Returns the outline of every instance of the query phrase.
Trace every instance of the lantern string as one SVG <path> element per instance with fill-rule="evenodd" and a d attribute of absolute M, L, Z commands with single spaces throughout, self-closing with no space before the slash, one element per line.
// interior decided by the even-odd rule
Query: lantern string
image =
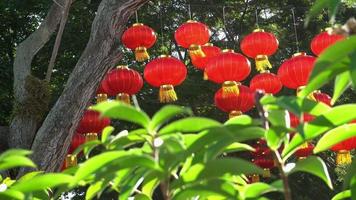
<path fill-rule="evenodd" d="M 138 16 L 138 11 L 136 9 L 135 13 L 136 23 L 139 23 Z"/>
<path fill-rule="evenodd" d="M 226 40 L 225 44 L 225 48 L 227 48 L 228 39 L 226 38 L 228 37 L 227 34 L 226 21 L 226 17 L 225 8 L 227 7 L 223 6 L 222 10 L 223 24 L 223 28 L 225 35 L 225 42 Z"/>
<path fill-rule="evenodd" d="M 256 27 L 259 28 L 259 24 L 258 15 L 258 9 L 255 10 L 255 16 L 256 20 L 255 24 L 256 22 Z"/>
<path fill-rule="evenodd" d="M 192 5 L 188 4 L 188 9 L 189 19 L 192 20 L 192 17 L 191 6 Z"/>
<path fill-rule="evenodd" d="M 163 20 L 162 9 L 163 11 L 162 6 L 159 1 L 160 13 L 159 11 L 160 23 L 161 41 L 161 46 L 163 49 L 164 45 L 164 33 Z"/>
<path fill-rule="evenodd" d="M 301 51 L 299 49 L 299 43 L 297 30 L 297 26 L 296 21 L 294 8 L 292 8 L 291 11 L 292 11 L 293 23 L 294 29 L 295 39 L 297 51 L 297 52 Z"/>

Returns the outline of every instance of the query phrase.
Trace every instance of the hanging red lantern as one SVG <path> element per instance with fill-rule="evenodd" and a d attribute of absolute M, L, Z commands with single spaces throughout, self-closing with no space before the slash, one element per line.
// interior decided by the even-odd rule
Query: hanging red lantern
<path fill-rule="evenodd" d="M 293 113 L 289 112 L 290 119 L 290 123 L 291 127 L 296 128 L 300 123 L 300 122 L 299 118 L 295 115 Z M 315 119 L 315 117 L 314 116 L 307 113 L 303 113 L 303 119 L 304 123 L 307 123 Z"/>
<path fill-rule="evenodd" d="M 135 56 L 136 60 L 141 62 L 146 60 L 149 59 L 149 55 L 147 51 L 147 49 L 152 47 L 155 43 L 157 38 L 155 31 L 151 28 L 141 23 L 135 23 L 123 33 L 122 38 L 121 37 L 122 42 L 126 47 L 135 51 Z"/>
<path fill-rule="evenodd" d="M 265 178 L 267 178 L 271 177 L 270 169 L 274 168 L 275 164 L 273 159 L 269 156 L 265 156 L 267 157 L 257 157 L 252 160 L 253 163 L 258 166 L 264 169 L 264 172 L 262 176 Z"/>
<path fill-rule="evenodd" d="M 307 83 L 315 62 L 316 58 L 312 56 L 309 56 L 302 52 L 303 53 L 298 53 L 293 55 L 293 57 L 283 62 L 279 69 L 278 68 L 278 73 L 277 73 L 283 85 L 291 89 L 297 89 L 306 85 Z"/>
<path fill-rule="evenodd" d="M 187 69 L 183 62 L 182 62 L 176 58 L 170 56 L 164 55 L 149 62 L 146 66 L 144 70 L 144 77 L 147 82 L 154 87 L 160 87 L 159 94 L 159 99 L 161 103 L 173 102 L 177 100 L 177 96 L 175 91 L 173 87 L 179 85 L 185 80 L 187 73 Z"/>
<path fill-rule="evenodd" d="M 68 154 L 67 154 L 63 164 L 62 169 L 63 170 L 67 168 L 72 167 L 77 165 L 77 156 L 72 153 L 81 145 L 85 143 L 86 137 L 81 134 L 76 133 L 73 137 L 71 143 L 70 148 L 69 146 Z"/>
<path fill-rule="evenodd" d="M 321 102 L 327 104 L 325 105 L 331 106 L 331 98 L 328 94 L 320 92 L 321 91 L 315 91 L 313 94 L 314 97 L 317 102 Z"/>
<path fill-rule="evenodd" d="M 90 110 L 86 110 L 77 128 L 77 133 L 85 135 L 86 141 L 96 140 L 98 136 L 105 127 L 110 125 L 110 119 L 106 117 L 100 117 L 100 113 L 96 111 Z"/>
<path fill-rule="evenodd" d="M 277 94 L 282 88 L 282 84 L 278 76 L 274 74 L 267 71 L 266 71 L 263 73 L 258 74 L 251 79 L 250 84 L 250 88 L 255 91 L 258 90 L 262 90 L 266 93 L 271 94 Z"/>
<path fill-rule="evenodd" d="M 314 145 L 311 143 L 305 143 L 305 144 L 298 148 L 299 149 L 295 152 L 295 156 L 299 159 L 304 159 L 309 156 L 313 154 Z"/>
<path fill-rule="evenodd" d="M 257 71 L 262 72 L 268 69 L 273 68 L 268 59 L 269 58 L 267 57 L 272 55 L 277 51 L 279 43 L 276 37 L 272 33 L 266 32 L 265 33 L 263 29 L 257 29 L 250 33 L 249 35 L 245 36 L 241 42 L 240 47 L 243 53 L 247 56 L 251 58 L 255 59 L 256 69 Z"/>
<path fill-rule="evenodd" d="M 346 38 L 342 35 L 336 34 L 332 34 L 330 30 L 329 32 L 328 30 L 326 31 L 321 33 L 315 36 L 312 40 L 311 45 L 311 49 L 313 53 L 317 56 L 319 56 L 324 50 L 338 41 L 343 39 Z"/>
<path fill-rule="evenodd" d="M 143 80 L 139 72 L 136 71 L 127 67 L 128 66 L 118 66 L 117 68 L 110 71 L 107 76 L 107 81 L 109 88 L 110 91 L 116 95 L 116 99 L 125 103 L 130 104 L 130 96 L 135 94 L 139 92 L 141 89 L 143 85 Z"/>
<path fill-rule="evenodd" d="M 229 118 L 230 118 L 241 115 L 243 113 L 248 111 L 253 108 L 254 104 L 254 95 L 253 91 L 249 88 L 245 86 L 241 85 L 239 85 L 239 91 L 240 91 L 239 95 L 233 94 L 223 95 L 223 91 L 224 90 L 220 89 L 215 93 L 214 102 L 215 100 L 215 105 L 221 110 L 225 112 L 229 113 Z"/>
<path fill-rule="evenodd" d="M 98 103 L 102 102 L 107 101 L 108 97 L 108 96 L 112 96 L 114 95 L 112 91 L 110 89 L 107 81 L 107 77 L 106 75 L 100 84 L 98 89 L 96 93 L 96 99 L 97 103 Z"/>
<path fill-rule="evenodd" d="M 209 60 L 213 57 L 218 55 L 221 53 L 221 49 L 218 47 L 212 45 L 214 44 L 208 43 L 202 46 L 201 46 L 203 53 L 204 51 L 205 57 L 197 56 L 193 56 L 191 57 L 191 61 L 194 67 L 203 71 L 204 73 L 204 80 L 207 80 L 208 78 L 206 74 L 205 69 Z"/>
<path fill-rule="evenodd" d="M 201 45 L 203 45 L 209 42 L 210 36 L 210 32 L 208 26 L 200 22 L 194 21 L 195 20 L 190 20 L 178 27 L 174 35 L 176 41 L 178 45 L 189 50 L 189 53 L 191 57 L 196 56 L 205 57 L 205 55 L 201 48 Z"/>
<path fill-rule="evenodd" d="M 251 70 L 250 63 L 246 57 L 241 54 L 236 53 L 232 50 L 224 50 L 222 53 L 210 59 L 207 64 L 206 71 L 207 75 L 211 81 L 216 82 L 214 83 L 222 84 L 223 91 L 223 95 L 232 94 L 239 94 L 238 86 L 240 81 L 244 80 L 249 74 Z"/>

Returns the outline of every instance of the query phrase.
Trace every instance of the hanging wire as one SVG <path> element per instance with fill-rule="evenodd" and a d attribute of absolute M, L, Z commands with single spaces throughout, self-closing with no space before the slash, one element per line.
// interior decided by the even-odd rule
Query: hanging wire
<path fill-rule="evenodd" d="M 136 23 L 139 23 L 138 16 L 138 11 L 136 9 L 135 13 Z"/>
<path fill-rule="evenodd" d="M 160 10 L 159 12 L 160 22 L 161 42 L 161 48 L 164 48 L 164 31 L 163 22 L 162 7 L 159 1 L 159 6 Z M 165 52 L 164 52 L 162 53 L 167 53 Z"/>
<path fill-rule="evenodd" d="M 296 44 L 297 52 L 299 52 L 299 43 L 297 31 L 297 26 L 295 16 L 295 11 L 294 9 L 296 8 L 292 8 L 291 11 L 292 11 L 293 23 L 294 28 L 295 40 Z"/>
<path fill-rule="evenodd" d="M 188 9 L 189 19 L 192 20 L 192 17 L 191 6 L 192 5 L 188 4 Z"/>
<path fill-rule="evenodd" d="M 259 28 L 259 24 L 258 15 L 258 9 L 255 10 L 255 16 L 256 20 L 255 24 L 256 22 L 256 27 Z"/>
<path fill-rule="evenodd" d="M 226 38 L 228 37 L 227 34 L 226 21 L 226 17 L 225 8 L 227 7 L 223 6 L 222 10 L 223 24 L 223 28 L 225 35 L 225 48 L 227 48 L 228 39 Z"/>

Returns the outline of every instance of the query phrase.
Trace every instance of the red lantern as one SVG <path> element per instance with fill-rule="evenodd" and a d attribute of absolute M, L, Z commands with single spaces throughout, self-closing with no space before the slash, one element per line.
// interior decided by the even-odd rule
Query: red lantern
<path fill-rule="evenodd" d="M 218 47 L 212 45 L 214 44 L 208 43 L 201 47 L 205 55 L 205 57 L 197 56 L 192 56 L 191 59 L 192 64 L 198 69 L 203 70 L 204 72 L 204 80 L 208 80 L 206 79 L 208 78 L 206 74 L 205 69 L 209 60 L 213 57 L 218 55 L 221 53 L 221 49 Z"/>
<path fill-rule="evenodd" d="M 105 127 L 110 125 L 110 119 L 106 117 L 100 117 L 100 113 L 96 111 L 90 110 L 86 110 L 77 128 L 77 133 L 85 135 L 86 139 L 86 141 L 89 141 L 97 139 L 97 136 Z"/>
<path fill-rule="evenodd" d="M 253 77 L 250 82 L 250 88 L 255 91 L 258 90 L 262 90 L 266 93 L 273 94 L 277 94 L 282 88 L 282 84 L 278 76 L 274 74 L 267 71 L 266 72 L 259 74 Z"/>
<path fill-rule="evenodd" d="M 319 102 L 325 103 L 326 105 L 331 106 L 331 98 L 328 94 L 320 92 L 321 91 L 317 91 L 313 93 L 313 95 L 316 101 Z"/>
<path fill-rule="evenodd" d="M 350 152 L 351 150 L 356 148 L 356 136 L 354 136 L 335 145 L 330 149 L 336 152 L 337 152 L 336 160 L 336 164 L 339 165 L 351 164 L 352 160 Z M 356 123 L 356 120 L 354 120 L 349 123 L 353 124 Z"/>
<path fill-rule="evenodd" d="M 312 40 L 311 45 L 311 49 L 314 54 L 318 56 L 327 48 L 335 43 L 340 40 L 341 40 L 345 38 L 343 35 L 333 34 L 329 32 L 331 31 L 325 31 L 315 36 Z"/>
<path fill-rule="evenodd" d="M 63 172 L 63 170 L 77 165 L 77 156 L 72 153 L 81 145 L 85 143 L 85 139 L 87 139 L 81 134 L 77 134 L 76 132 L 73 137 L 71 143 L 70 148 L 69 146 L 68 154 L 67 154 L 61 169 Z"/>
<path fill-rule="evenodd" d="M 289 88 L 293 89 L 297 89 L 306 85 L 307 83 L 315 62 L 316 58 L 312 56 L 309 56 L 304 53 L 298 53 L 293 55 L 293 57 L 283 62 L 278 71 L 278 75 L 283 85 Z"/>
<path fill-rule="evenodd" d="M 96 93 L 96 97 L 97 103 L 98 103 L 102 102 L 107 101 L 108 97 L 108 95 L 110 96 L 114 95 L 112 91 L 110 90 L 107 80 L 107 78 L 106 75 L 100 84 L 98 89 Z"/>
<path fill-rule="evenodd" d="M 147 82 L 151 85 L 155 87 L 160 87 L 159 94 L 159 100 L 163 103 L 172 102 L 177 100 L 177 96 L 174 90 L 174 86 L 180 85 L 185 79 L 187 74 L 187 69 L 183 62 L 182 62 L 176 58 L 169 56 L 164 55 L 149 62 L 146 66 L 144 70 L 144 77 Z"/>
<path fill-rule="evenodd" d="M 258 157 L 252 160 L 253 163 L 258 166 L 264 169 L 264 172 L 262 176 L 265 178 L 267 178 L 271 177 L 270 169 L 272 169 L 273 168 L 275 164 L 274 165 L 274 161 L 271 157 L 267 156 L 269 157 Z"/>
<path fill-rule="evenodd" d="M 295 128 L 299 125 L 300 121 L 298 117 L 292 113 L 290 112 L 289 111 L 290 121 L 291 127 Z M 316 118 L 312 115 L 305 113 L 303 113 L 303 119 L 304 123 L 310 122 L 311 121 L 315 119 Z"/>
<path fill-rule="evenodd" d="M 265 33 L 263 29 L 257 29 L 252 33 L 251 33 L 243 38 L 243 39 L 240 46 L 243 53 L 247 56 L 251 58 L 255 59 L 256 66 L 256 70 L 260 72 L 262 72 L 272 67 L 267 57 L 272 55 L 277 51 L 279 43 L 276 37 L 271 33 L 266 32 Z"/>
<path fill-rule="evenodd" d="M 295 153 L 295 156 L 299 159 L 303 159 L 313 154 L 314 145 L 311 143 L 306 143 L 300 147 L 299 148 Z"/>
<path fill-rule="evenodd" d="M 219 84 L 223 84 L 223 95 L 232 94 L 239 94 L 239 91 L 237 85 L 248 76 L 251 70 L 250 63 L 247 58 L 242 55 L 243 54 L 236 53 L 232 50 L 224 50 L 222 53 L 210 59 L 207 65 L 206 70 L 207 75 L 211 81 Z"/>
<path fill-rule="evenodd" d="M 122 42 L 126 47 L 131 49 L 135 51 L 135 57 L 137 61 L 143 61 L 149 59 L 149 54 L 147 53 L 147 49 L 153 46 L 156 41 L 157 37 L 156 34 L 153 29 L 141 23 L 135 23 L 123 33 L 122 38 L 121 37 Z"/>
<path fill-rule="evenodd" d="M 130 104 L 130 95 L 134 95 L 140 91 L 143 85 L 143 80 L 139 72 L 136 71 L 127 67 L 128 66 L 118 66 L 117 68 L 110 71 L 107 76 L 107 81 L 110 91 L 116 95 L 116 99 L 125 103 Z"/>
<path fill-rule="evenodd" d="M 205 57 L 205 55 L 201 48 L 201 45 L 203 45 L 209 42 L 210 36 L 210 32 L 208 26 L 200 22 L 194 21 L 195 20 L 190 20 L 178 27 L 174 35 L 176 41 L 178 45 L 183 47 L 184 48 L 189 49 L 189 53 L 191 57 L 196 56 Z"/>
<path fill-rule="evenodd" d="M 248 111 L 253 108 L 254 104 L 254 95 L 253 91 L 249 88 L 245 86 L 241 85 L 239 85 L 239 91 L 240 91 L 239 95 L 233 94 L 223 95 L 223 91 L 224 90 L 220 89 L 215 93 L 214 102 L 215 100 L 215 105 L 221 110 L 225 112 L 229 113 L 229 118 L 230 118 L 241 115 L 243 113 Z"/>

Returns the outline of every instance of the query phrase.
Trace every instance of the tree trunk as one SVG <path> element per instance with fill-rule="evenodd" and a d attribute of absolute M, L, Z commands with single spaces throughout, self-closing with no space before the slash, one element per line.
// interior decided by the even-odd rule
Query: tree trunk
<path fill-rule="evenodd" d="M 43 170 L 48 172 L 58 170 L 62 163 L 78 123 L 84 111 L 93 97 L 96 90 L 100 82 L 109 69 L 118 63 L 122 56 L 118 47 L 120 38 L 126 27 L 126 24 L 130 16 L 142 5 L 149 0 L 103 0 L 99 6 L 96 16 L 92 24 L 91 33 L 88 43 L 66 84 L 66 87 L 54 106 L 49 113 L 36 135 L 32 148 L 33 153 L 32 158 L 39 168 L 39 170 Z M 21 170 L 20 176 L 25 171 Z"/>
<path fill-rule="evenodd" d="M 16 49 L 16 55 L 13 68 L 14 78 L 14 94 L 15 100 L 14 113 L 14 117 L 10 125 L 10 132 L 7 137 L 9 148 L 23 148 L 30 149 L 34 137 L 37 129 L 44 113 L 43 108 L 39 110 L 30 109 L 36 107 L 31 107 L 32 103 L 40 103 L 38 102 L 30 102 L 35 99 L 32 95 L 37 95 L 28 91 L 28 88 L 31 88 L 29 78 L 31 75 L 31 63 L 34 57 L 41 48 L 47 43 L 51 36 L 55 31 L 60 21 L 62 13 L 62 8 L 58 5 L 54 3 L 51 7 L 46 17 L 37 30 L 34 32 L 22 42 L 18 46 Z M 64 0 L 58 0 L 57 2 L 64 5 Z"/>
<path fill-rule="evenodd" d="M 7 149 L 8 149 L 8 145 L 6 141 L 9 130 L 9 127 L 1 126 L 0 127 L 0 153 L 1 153 Z"/>

